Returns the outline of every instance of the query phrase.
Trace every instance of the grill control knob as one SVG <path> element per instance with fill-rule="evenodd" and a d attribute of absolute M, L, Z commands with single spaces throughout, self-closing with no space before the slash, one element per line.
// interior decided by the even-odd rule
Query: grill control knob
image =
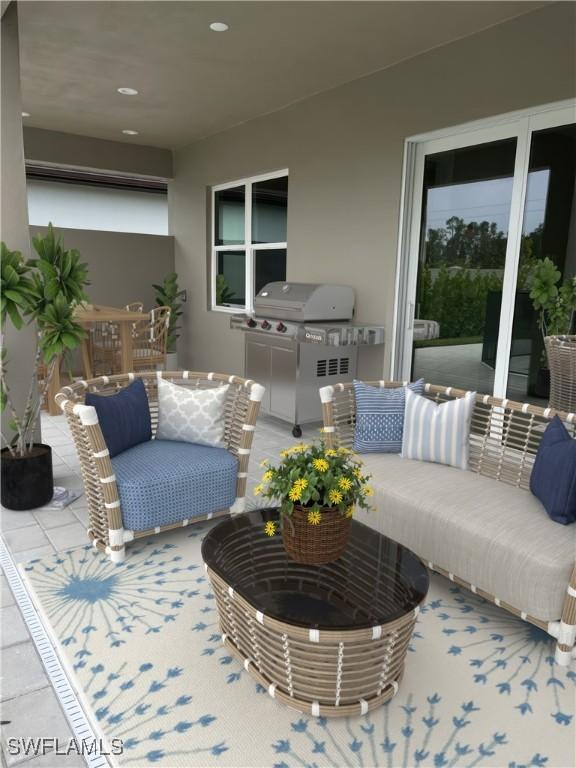
<path fill-rule="evenodd" d="M 282 333 L 287 331 L 287 327 L 284 323 L 280 322 L 279 322 L 276 327 L 276 329 L 278 332 L 282 332 Z"/>
<path fill-rule="evenodd" d="M 267 330 L 271 328 L 271 324 L 266 320 L 263 320 L 261 324 L 262 329 Z"/>
<path fill-rule="evenodd" d="M 246 325 L 251 328 L 253 328 L 257 326 L 257 322 L 252 318 L 250 318 L 246 321 Z"/>

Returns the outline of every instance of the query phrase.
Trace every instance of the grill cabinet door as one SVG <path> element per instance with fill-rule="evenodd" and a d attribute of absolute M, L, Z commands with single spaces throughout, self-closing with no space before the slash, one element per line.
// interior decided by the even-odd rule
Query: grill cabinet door
<path fill-rule="evenodd" d="M 270 412 L 274 415 L 295 423 L 296 415 L 296 390 L 297 356 L 296 348 L 291 345 L 289 347 L 273 345 L 271 349 L 270 403 Z"/>
<path fill-rule="evenodd" d="M 264 386 L 266 388 L 261 405 L 261 411 L 270 413 L 270 408 L 271 384 L 270 379 L 271 363 L 270 346 L 265 343 L 261 343 L 257 335 L 246 334 L 245 347 L 245 374 L 246 378 L 253 379 Z"/>

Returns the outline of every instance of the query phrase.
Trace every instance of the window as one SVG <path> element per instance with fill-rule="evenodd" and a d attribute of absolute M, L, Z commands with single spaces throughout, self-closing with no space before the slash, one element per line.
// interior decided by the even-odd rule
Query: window
<path fill-rule="evenodd" d="M 288 171 L 287 170 L 212 187 L 212 267 L 211 308 L 221 311 L 253 311 L 254 296 L 269 282 L 286 280 L 287 235 Z"/>
<path fill-rule="evenodd" d="M 33 225 L 44 226 L 51 222 L 57 227 L 164 235 L 168 234 L 167 184 L 165 180 L 133 177 L 34 165 L 28 162 L 26 168 L 29 223 Z"/>

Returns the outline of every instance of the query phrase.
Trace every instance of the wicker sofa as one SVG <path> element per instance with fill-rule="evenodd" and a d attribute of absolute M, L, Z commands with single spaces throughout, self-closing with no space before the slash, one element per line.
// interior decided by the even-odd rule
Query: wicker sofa
<path fill-rule="evenodd" d="M 56 396 L 56 401 L 67 419 L 79 458 L 82 476 L 89 508 L 89 539 L 115 562 L 123 561 L 127 542 L 163 531 L 185 526 L 190 523 L 244 509 L 248 465 L 255 426 L 264 387 L 251 380 L 215 373 L 153 371 L 100 377 L 64 387 Z M 129 464 L 124 458 L 142 449 L 153 449 L 162 447 L 153 440 L 130 449 L 111 459 L 102 434 L 95 408 L 84 404 L 86 391 L 107 395 L 115 394 L 137 378 L 142 380 L 147 391 L 153 435 L 158 421 L 157 384 L 159 377 L 189 388 L 205 388 L 229 385 L 225 403 L 224 449 L 214 449 L 160 440 L 173 451 L 189 449 L 190 453 L 179 455 L 179 465 L 173 461 L 173 454 L 166 456 L 162 467 L 156 457 L 148 455 L 146 465 L 141 454 Z M 223 462 L 230 482 L 226 490 L 228 506 L 219 508 L 216 487 L 221 481 Z M 171 492 L 175 484 L 184 480 L 187 484 L 181 496 L 182 515 L 174 511 Z M 137 524 L 130 527 L 128 509 L 123 510 L 121 496 L 135 507 Z M 206 504 L 199 510 L 194 510 L 201 481 Z M 147 506 L 151 512 L 148 519 L 157 518 L 149 526 L 146 516 L 139 513 L 142 506 Z M 196 455 L 204 448 L 201 459 Z M 144 493 L 139 495 L 139 483 Z"/>
<path fill-rule="evenodd" d="M 557 413 L 575 435 L 576 415 L 477 394 L 471 425 L 469 470 L 465 471 L 442 465 L 404 459 L 397 455 L 370 453 L 362 456 L 374 484 L 377 513 L 358 514 L 364 522 L 413 550 L 434 570 L 547 632 L 557 640 L 555 661 L 566 666 L 576 655 L 576 525 L 564 526 L 550 520 L 541 504 L 529 491 L 530 474 L 541 437 L 549 420 Z M 352 447 L 355 427 L 355 398 L 353 384 L 339 384 L 320 389 L 326 440 L 332 446 Z M 437 402 L 462 397 L 465 391 L 425 384 L 425 396 Z M 402 386 L 400 382 L 367 382 L 382 387 Z"/>

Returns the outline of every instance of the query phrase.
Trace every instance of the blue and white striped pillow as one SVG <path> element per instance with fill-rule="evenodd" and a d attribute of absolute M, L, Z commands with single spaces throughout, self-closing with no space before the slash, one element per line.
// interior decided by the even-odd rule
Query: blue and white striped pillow
<path fill-rule="evenodd" d="M 454 400 L 439 404 L 407 390 L 403 436 L 402 457 L 449 465 L 462 469 L 468 469 L 470 424 L 476 397 L 476 392 L 467 392 L 465 396 Z"/>
<path fill-rule="evenodd" d="M 424 378 L 411 384 L 395 388 L 375 387 L 360 381 L 354 381 L 354 386 L 356 402 L 356 424 L 354 440 L 354 451 L 361 453 L 375 452 L 388 453 L 400 453 L 402 446 L 402 442 L 405 402 L 405 393 L 407 388 L 415 392 L 424 393 Z"/>

